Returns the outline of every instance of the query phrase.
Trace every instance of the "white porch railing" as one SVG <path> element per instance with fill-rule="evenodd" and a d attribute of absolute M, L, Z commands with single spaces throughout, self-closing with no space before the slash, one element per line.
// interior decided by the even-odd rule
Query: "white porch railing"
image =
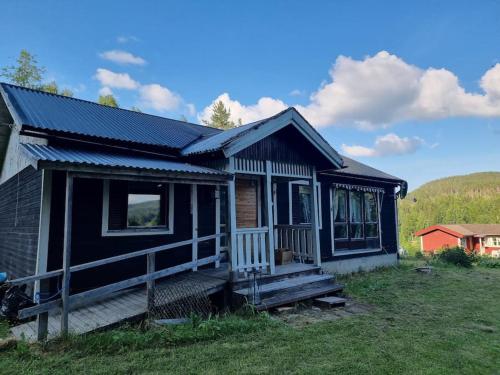
<path fill-rule="evenodd" d="M 301 262 L 306 261 L 315 261 L 311 225 L 275 225 L 274 230 L 275 248 L 279 250 L 279 248 L 292 250 L 294 258 L 300 260 Z"/>
<path fill-rule="evenodd" d="M 254 270 L 258 270 L 265 271 L 269 265 L 268 246 L 268 227 L 260 227 L 258 228 L 241 228 L 236 230 L 236 243 L 234 247 L 235 251 L 233 253 L 237 258 L 237 272 L 248 272 Z"/>

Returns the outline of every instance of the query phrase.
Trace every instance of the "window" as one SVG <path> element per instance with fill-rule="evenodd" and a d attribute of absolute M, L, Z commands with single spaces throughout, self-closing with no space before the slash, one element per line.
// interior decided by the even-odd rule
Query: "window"
<path fill-rule="evenodd" d="M 496 247 L 500 247 L 500 237 L 489 237 L 488 240 L 488 245 L 491 246 Z"/>
<path fill-rule="evenodd" d="M 342 189 L 337 189 L 334 196 L 333 213 L 334 233 L 335 239 L 348 239 L 348 233 L 347 200 L 347 191 Z"/>
<path fill-rule="evenodd" d="M 362 203 L 363 201 L 363 193 L 359 191 L 349 191 L 350 203 L 350 228 L 351 238 L 356 239 L 361 239 L 364 237 L 363 232 Z"/>
<path fill-rule="evenodd" d="M 378 219 L 377 198 L 375 193 L 371 192 L 365 192 L 364 195 L 365 229 L 365 233 L 367 238 L 374 238 L 378 237 Z"/>
<path fill-rule="evenodd" d="M 379 234 L 379 212 L 378 193 L 369 191 L 355 190 L 339 187 L 333 187 L 331 197 L 332 236 L 335 243 L 335 248 L 347 250 L 352 249 L 374 249 L 380 247 Z"/>
<path fill-rule="evenodd" d="M 289 186 L 289 201 L 291 202 L 289 208 L 289 221 L 291 225 L 302 224 L 311 224 L 312 209 L 311 202 L 312 202 L 311 191 L 308 181 L 304 181 L 290 181 Z M 321 205 L 321 185 L 318 181 L 316 185 L 317 191 L 317 216 L 319 229 L 322 229 Z"/>
<path fill-rule="evenodd" d="M 105 180 L 103 190 L 103 203 L 102 236 L 138 235 L 169 234 L 173 233 L 173 184 L 126 181 L 113 181 Z"/>

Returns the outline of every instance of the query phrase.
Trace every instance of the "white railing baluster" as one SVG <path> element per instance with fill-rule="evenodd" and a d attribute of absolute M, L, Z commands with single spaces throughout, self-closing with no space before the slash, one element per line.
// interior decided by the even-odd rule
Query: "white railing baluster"
<path fill-rule="evenodd" d="M 265 233 L 259 233 L 260 243 L 261 258 L 262 270 L 266 270 L 267 268 L 267 252 L 265 238 Z"/>

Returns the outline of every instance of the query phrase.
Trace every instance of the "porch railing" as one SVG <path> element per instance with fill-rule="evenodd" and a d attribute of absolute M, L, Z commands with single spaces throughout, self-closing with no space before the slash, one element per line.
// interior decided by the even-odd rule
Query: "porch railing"
<path fill-rule="evenodd" d="M 236 234 L 235 254 L 237 258 L 237 272 L 247 272 L 255 270 L 265 271 L 269 265 L 268 246 L 268 227 L 261 227 L 257 228 L 243 228 L 237 229 Z"/>
<path fill-rule="evenodd" d="M 280 225 L 274 225 L 274 231 L 275 249 L 288 249 L 292 251 L 294 258 L 300 261 L 314 261 L 314 256 L 312 232 L 311 225 Z"/>

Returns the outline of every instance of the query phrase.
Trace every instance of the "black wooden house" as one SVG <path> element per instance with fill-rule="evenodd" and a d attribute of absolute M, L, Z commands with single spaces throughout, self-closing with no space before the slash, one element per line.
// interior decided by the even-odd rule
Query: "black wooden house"
<path fill-rule="evenodd" d="M 272 117 L 225 131 L 171 119 L 115 108 L 2 83 L 0 89 L 0 271 L 7 271 L 12 279 L 74 268 L 78 271 L 62 283 L 69 286 L 67 294 L 77 293 L 146 274 L 146 262 L 131 258 L 93 268 L 77 270 L 79 265 L 146 249 L 166 247 L 170 250 L 156 254 L 154 269 L 166 269 L 187 263 L 193 273 L 200 267 L 226 267 L 234 280 L 245 278 L 253 269 L 270 275 L 280 271 L 276 261 L 277 251 L 291 251 L 295 262 L 315 265 L 332 272 L 348 272 L 392 264 L 397 261 L 398 240 L 397 227 L 397 199 L 406 193 L 406 183 L 402 180 L 338 154 L 318 132 L 292 107 Z M 47 288 L 52 291 L 62 287 L 55 277 Z"/>

